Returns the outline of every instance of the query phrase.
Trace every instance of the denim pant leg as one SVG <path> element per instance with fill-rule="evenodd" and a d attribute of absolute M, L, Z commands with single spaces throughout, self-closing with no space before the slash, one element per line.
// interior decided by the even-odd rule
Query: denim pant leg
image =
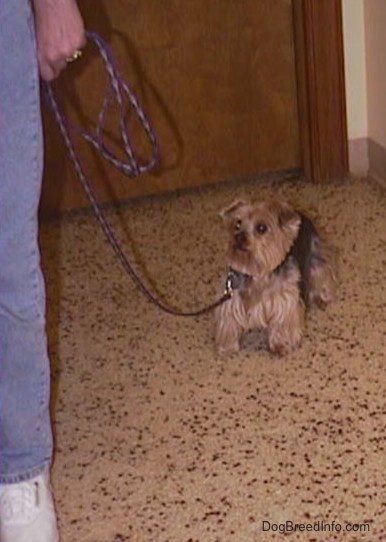
<path fill-rule="evenodd" d="M 48 469 L 52 458 L 52 434 L 49 408 L 50 388 L 50 373 L 45 326 L 45 290 L 40 263 L 37 212 L 41 190 L 43 147 L 38 75 L 33 18 L 29 0 L 1 0 L 0 5 L 0 282 L 0 483 L 13 483 L 32 478 Z"/>

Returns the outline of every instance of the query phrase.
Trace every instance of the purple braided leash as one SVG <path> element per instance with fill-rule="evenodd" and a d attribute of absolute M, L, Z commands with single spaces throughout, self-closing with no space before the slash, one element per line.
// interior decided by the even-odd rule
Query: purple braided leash
<path fill-rule="evenodd" d="M 67 131 L 75 131 L 95 147 L 98 152 L 123 174 L 130 177 L 136 177 L 141 174 L 149 172 L 159 163 L 160 151 L 155 133 L 144 111 L 140 106 L 134 93 L 122 78 L 111 51 L 107 43 L 97 34 L 93 32 L 86 32 L 87 37 L 95 43 L 104 62 L 109 79 L 109 85 L 99 115 L 95 131 L 95 135 L 67 122 L 64 116 L 59 110 L 58 104 L 54 103 L 52 90 L 49 84 L 47 87 L 51 108 L 58 111 Z M 151 144 L 152 152 L 152 158 L 146 163 L 141 163 L 130 141 L 130 134 L 125 119 L 125 107 L 127 100 L 136 113 Z M 128 160 L 124 162 L 105 145 L 103 136 L 106 114 L 112 102 L 114 96 L 118 108 L 120 133 L 124 150 Z"/>
<path fill-rule="evenodd" d="M 55 98 L 51 85 L 47 83 L 45 87 L 47 100 L 56 120 L 79 179 L 97 218 L 109 242 L 125 270 L 142 293 L 154 304 L 163 311 L 176 316 L 198 316 L 208 312 L 221 304 L 232 296 L 233 289 L 231 283 L 227 281 L 224 294 L 219 300 L 201 309 L 190 312 L 183 312 L 172 308 L 159 301 L 155 296 L 143 283 L 124 253 L 115 233 L 98 202 L 93 189 L 84 172 L 69 134 L 71 130 L 75 131 L 91 144 L 116 168 L 129 177 L 136 177 L 153 169 L 159 162 L 160 154 L 158 142 L 149 120 L 140 106 L 133 92 L 122 78 L 117 67 L 112 54 L 106 42 L 97 34 L 93 32 L 87 32 L 87 37 L 96 44 L 104 61 L 110 84 L 103 102 L 96 127 L 95 135 L 80 128 L 68 123 Z M 129 132 L 125 122 L 125 96 L 136 113 L 150 141 L 152 149 L 152 158 L 146 163 L 142 163 L 138 157 L 130 140 Z M 114 95 L 119 111 L 119 122 L 122 141 L 128 161 L 124 162 L 111 152 L 104 142 L 103 137 L 103 129 L 107 111 L 112 100 Z"/>

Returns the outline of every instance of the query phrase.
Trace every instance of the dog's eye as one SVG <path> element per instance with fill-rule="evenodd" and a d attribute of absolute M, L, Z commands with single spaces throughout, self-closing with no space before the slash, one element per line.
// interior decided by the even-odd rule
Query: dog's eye
<path fill-rule="evenodd" d="M 242 222 L 239 218 L 237 221 L 236 219 L 235 226 L 235 230 L 238 231 L 241 229 Z"/>
<path fill-rule="evenodd" d="M 263 235 L 267 232 L 268 228 L 266 224 L 262 222 L 260 222 L 255 225 L 255 230 L 258 234 Z"/>

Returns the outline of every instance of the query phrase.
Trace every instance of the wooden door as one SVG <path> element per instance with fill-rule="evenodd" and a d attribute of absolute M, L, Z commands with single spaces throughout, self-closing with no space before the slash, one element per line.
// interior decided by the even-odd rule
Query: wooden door
<path fill-rule="evenodd" d="M 83 0 L 80 4 L 88 28 L 101 34 L 110 44 L 122 73 L 132 87 L 151 118 L 160 142 L 162 161 L 156 171 L 136 179 L 127 178 L 102 161 L 100 157 L 83 142 L 75 138 L 79 156 L 101 202 L 126 199 L 131 197 L 214 182 L 250 177 L 264 173 L 301 166 L 298 119 L 292 0 L 103 0 Z M 88 44 L 81 59 L 69 66 L 55 85 L 55 92 L 71 120 L 87 128 L 97 117 L 105 91 L 106 78 L 102 61 L 98 58 L 95 47 Z M 85 206 L 87 203 L 50 112 L 45 112 L 46 138 L 46 161 L 42 207 L 46 213 Z M 109 139 L 114 147 L 117 134 L 115 120 L 112 115 L 108 122 Z M 140 134 L 134 129 L 133 138 L 140 142 Z"/>

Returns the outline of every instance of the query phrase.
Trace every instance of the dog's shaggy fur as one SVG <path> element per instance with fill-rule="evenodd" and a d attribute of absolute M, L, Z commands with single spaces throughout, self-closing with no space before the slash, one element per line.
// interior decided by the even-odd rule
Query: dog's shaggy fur
<path fill-rule="evenodd" d="M 337 282 L 333 250 L 322 238 L 311 220 L 305 215 L 296 210 L 287 202 L 270 201 L 257 203 L 242 201 L 236 201 L 220 213 L 226 226 L 229 238 L 228 251 L 228 266 L 232 273 L 238 276 L 238 285 L 231 298 L 216 309 L 215 316 L 215 342 L 218 353 L 222 355 L 229 355 L 238 351 L 243 333 L 253 328 L 267 329 L 269 350 L 282 356 L 300 345 L 302 337 L 306 307 L 313 305 L 324 307 L 333 300 Z"/>

